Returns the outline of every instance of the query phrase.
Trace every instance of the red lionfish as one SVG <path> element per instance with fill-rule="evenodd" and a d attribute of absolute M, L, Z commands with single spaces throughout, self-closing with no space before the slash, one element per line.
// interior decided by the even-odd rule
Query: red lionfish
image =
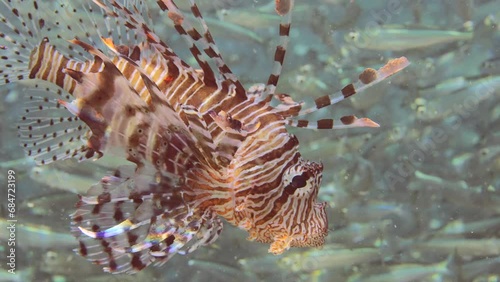
<path fill-rule="evenodd" d="M 178 34 L 187 42 L 188 48 L 201 69 L 196 69 L 181 59 L 150 27 L 146 6 L 140 1 L 94 0 L 80 3 L 84 7 L 72 8 L 62 1 L 59 8 L 41 7 L 51 2 L 0 0 L 3 6 L 0 37 L 3 83 L 21 81 L 28 85 L 26 92 L 27 108 L 19 126 L 21 145 L 39 165 L 69 158 L 94 159 L 106 155 L 122 156 L 133 164 L 117 168 L 116 173 L 104 177 L 79 198 L 76 211 L 72 216 L 72 231 L 79 241 L 78 253 L 112 273 L 134 273 L 151 264 L 161 265 L 177 253 L 185 254 L 216 241 L 223 226 L 222 219 L 249 232 L 249 239 L 270 244 L 269 252 L 279 254 L 292 247 L 323 246 L 328 227 L 325 204 L 316 201 L 322 176 L 323 164 L 304 160 L 298 151 L 299 141 L 286 131 L 286 126 L 326 129 L 379 126 L 369 119 L 346 115 L 338 120 L 324 119 L 313 122 L 297 118 L 338 102 L 375 84 L 406 67 L 409 63 L 405 57 L 392 60 L 378 70 L 365 69 L 357 82 L 347 85 L 339 92 L 316 99 L 314 104 L 295 102 L 289 95 L 276 93 L 289 38 L 293 0 L 276 0 L 276 11 L 281 17 L 279 28 L 279 43 L 275 50 L 274 65 L 266 84 L 257 84 L 246 90 L 224 61 L 196 4 L 191 0 L 191 12 L 200 26 L 196 29 L 171 0 L 157 0 L 159 9 L 166 11 Z M 87 34 L 85 39 L 71 38 L 68 44 L 51 45 L 51 41 L 63 41 L 62 32 L 95 28 L 98 35 Z M 47 20 L 60 18 L 62 12 L 74 22 L 68 24 Z M 280 103 L 271 107 L 273 98 Z"/>

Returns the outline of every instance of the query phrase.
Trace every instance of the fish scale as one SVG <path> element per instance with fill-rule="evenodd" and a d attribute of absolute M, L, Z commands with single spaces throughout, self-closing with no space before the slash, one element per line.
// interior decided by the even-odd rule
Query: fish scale
<path fill-rule="evenodd" d="M 321 164 L 305 160 L 300 156 L 298 139 L 287 132 L 286 126 L 326 129 L 379 126 L 369 119 L 352 116 L 312 121 L 297 118 L 339 102 L 376 84 L 409 65 L 405 57 L 392 60 L 378 70 L 368 68 L 360 74 L 359 80 L 330 95 L 317 98 L 312 104 L 294 101 L 290 95 L 276 92 L 288 44 L 293 0 L 275 1 L 277 15 L 281 16 L 279 27 L 279 42 L 275 50 L 274 63 L 266 84 L 258 84 L 246 90 L 224 60 L 195 1 L 190 1 L 190 9 L 202 30 L 197 30 L 171 0 L 158 1 L 158 8 L 166 12 L 200 69 L 194 68 L 181 59 L 151 27 L 146 6 L 140 1 L 92 0 L 77 8 L 60 1 L 55 11 L 41 1 L 2 1 L 0 37 L 3 83 L 44 80 L 52 85 L 47 88 L 32 86 L 27 90 L 35 98 L 19 128 L 28 156 L 36 150 L 35 160 L 42 164 L 73 157 L 81 160 L 109 155 L 124 157 L 135 165 L 118 168 L 114 174 L 106 176 L 79 198 L 76 211 L 72 215 L 71 231 L 79 241 L 78 253 L 112 273 L 134 273 L 151 264 L 162 265 L 177 253 L 186 254 L 218 240 L 224 220 L 249 232 L 249 239 L 270 244 L 269 253 L 280 254 L 292 247 L 322 246 L 327 234 L 326 204 L 316 202 L 324 168 Z M 54 33 L 56 29 L 83 32 L 84 36 L 69 39 L 69 45 L 60 42 L 64 35 Z M 75 22 L 51 21 L 47 16 L 75 18 Z M 17 7 L 28 3 L 34 10 L 33 14 Z M 91 34 L 86 26 L 95 28 L 97 32 Z M 270 104 L 273 99 L 280 103 L 275 107 Z M 75 128 L 85 133 L 74 133 Z M 66 108 L 67 114 L 58 113 Z"/>

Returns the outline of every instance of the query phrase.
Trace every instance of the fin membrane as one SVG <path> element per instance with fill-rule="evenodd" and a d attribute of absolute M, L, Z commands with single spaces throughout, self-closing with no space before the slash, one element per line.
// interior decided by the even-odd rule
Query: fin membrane
<path fill-rule="evenodd" d="M 213 212 L 209 211 L 199 214 L 189 208 L 184 201 L 180 192 L 183 187 L 173 187 L 169 179 L 164 181 L 162 177 L 153 177 L 119 169 L 115 175 L 105 177 L 97 184 L 91 187 L 86 196 L 81 196 L 77 206 L 77 210 L 72 216 L 72 232 L 79 240 L 78 252 L 92 262 L 103 266 L 105 271 L 116 273 L 135 273 L 152 263 L 156 265 L 162 265 L 177 253 L 183 254 L 194 251 L 198 246 L 209 244 L 216 240 L 222 228 L 222 223 Z"/>
<path fill-rule="evenodd" d="M 84 160 L 93 156 L 86 155 L 89 151 L 86 139 L 90 133 L 90 129 L 80 120 L 65 109 L 55 98 L 65 101 L 70 99 L 69 93 L 66 97 L 62 89 L 52 84 L 40 82 L 25 90 L 26 99 L 24 113 L 18 126 L 20 140 L 21 144 L 27 155 L 33 158 L 38 165 L 48 163 L 73 157 L 79 160 Z"/>

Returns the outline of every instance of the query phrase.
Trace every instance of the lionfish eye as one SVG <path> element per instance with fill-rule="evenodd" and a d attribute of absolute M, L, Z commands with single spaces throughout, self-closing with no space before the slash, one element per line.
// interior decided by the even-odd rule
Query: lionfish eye
<path fill-rule="evenodd" d="M 306 179 L 304 175 L 305 174 L 300 174 L 302 175 L 298 175 L 294 176 L 290 185 L 291 186 L 296 189 L 304 187 L 306 184 Z"/>
<path fill-rule="evenodd" d="M 308 177 L 303 174 L 294 176 L 290 184 L 288 184 L 285 188 L 285 192 L 290 195 L 294 194 L 296 190 L 305 186 L 306 186 L 307 182 L 306 183 L 307 178 Z"/>

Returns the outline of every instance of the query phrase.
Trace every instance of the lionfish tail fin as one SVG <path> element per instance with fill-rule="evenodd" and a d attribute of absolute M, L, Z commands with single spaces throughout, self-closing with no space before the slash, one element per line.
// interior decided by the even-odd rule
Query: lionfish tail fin
<path fill-rule="evenodd" d="M 0 36 L 2 43 L 0 50 L 2 66 L 1 78 L 0 83 L 3 84 L 28 78 L 30 73 L 29 69 L 31 53 L 42 38 L 38 38 L 42 32 L 47 30 L 47 23 L 41 18 L 35 17 L 43 12 L 39 10 L 37 5 L 24 9 L 20 9 L 20 7 L 11 7 L 11 1 L 0 1 L 0 9 L 3 11 L 11 11 L 11 13 L 3 12 L 0 16 Z"/>
<path fill-rule="evenodd" d="M 16 81 L 23 81 L 26 104 L 25 112 L 18 127 L 22 145 L 27 154 L 35 159 L 37 164 L 44 164 L 72 157 L 82 160 L 102 155 L 99 144 L 107 128 L 106 119 L 85 101 L 93 92 L 93 98 L 105 99 L 110 95 L 97 95 L 105 92 L 99 90 L 105 84 L 98 81 L 112 81 L 103 76 L 122 76 L 97 47 L 101 40 L 96 40 L 96 34 L 108 33 L 111 29 L 109 24 L 103 25 L 97 23 L 98 17 L 87 17 L 81 18 L 80 14 L 91 13 L 103 13 L 100 9 L 93 11 L 91 5 L 84 4 L 81 8 L 72 9 L 62 1 L 55 3 L 55 9 L 44 1 L 29 1 L 32 5 L 24 3 L 22 9 L 13 1 L 1 1 L 0 6 L 3 10 L 0 23 L 0 37 L 2 41 L 0 52 L 3 63 L 1 84 Z M 51 45 L 47 37 L 62 38 L 65 30 L 72 32 L 74 37 L 80 35 L 92 44 L 87 44 L 78 39 L 71 40 L 66 44 Z M 94 32 L 89 32 L 88 26 L 105 26 L 105 30 L 94 29 Z M 115 37 L 130 38 L 130 34 L 114 32 Z M 55 16 L 63 20 L 55 22 L 44 20 Z M 73 19 L 65 27 L 59 25 L 67 18 Z M 79 48 L 74 48 L 75 43 L 89 52 L 86 52 Z M 104 72 L 105 67 L 116 71 Z M 126 39 L 115 39 L 120 43 Z M 133 92 L 123 85 L 127 92 Z M 90 104 L 101 106 L 94 101 Z M 125 107 L 128 103 L 120 103 Z M 123 99 L 129 101 L 134 99 Z"/>
<path fill-rule="evenodd" d="M 27 156 L 33 158 L 38 165 L 42 165 L 50 163 L 54 161 L 70 158 L 74 158 L 80 161 L 86 159 L 93 157 L 93 150 L 87 146 L 87 140 L 91 133 L 89 127 L 81 120 L 66 110 L 62 104 L 70 102 L 71 96 L 63 93 L 62 89 L 52 84 L 41 82 L 31 82 L 32 85 L 26 89 L 24 95 L 26 95 L 24 112 L 18 125 L 18 132 L 21 144 Z"/>
<path fill-rule="evenodd" d="M 68 59 L 76 59 L 83 61 L 89 59 L 88 53 L 73 49 L 72 44 L 58 44 L 57 49 L 62 53 L 67 54 L 65 59 L 52 55 L 53 50 L 42 49 L 46 52 L 36 52 L 40 49 L 42 41 L 48 42 L 47 38 L 56 38 L 60 39 L 66 36 L 81 38 L 100 48 L 99 35 L 111 36 L 118 42 L 132 42 L 134 38 L 133 31 L 121 25 L 114 25 L 109 17 L 97 16 L 103 14 L 102 9 L 95 9 L 89 4 L 82 4 L 79 8 L 72 7 L 65 1 L 61 0 L 53 1 L 32 0 L 19 3 L 15 1 L 0 1 L 0 10 L 4 11 L 0 14 L 0 36 L 2 43 L 0 47 L 0 59 L 3 66 L 0 80 L 1 84 L 35 78 L 43 78 L 34 76 L 33 69 L 46 71 L 49 65 L 54 74 Z M 43 64 L 42 58 L 53 64 Z M 55 17 L 59 21 L 51 21 Z"/>
<path fill-rule="evenodd" d="M 79 241 L 78 253 L 94 263 L 103 266 L 105 271 L 115 273 L 135 273 L 152 263 L 156 265 L 162 265 L 177 253 L 184 254 L 194 251 L 198 246 L 209 244 L 215 241 L 222 228 L 222 223 L 213 212 L 206 211 L 202 214 L 196 213 L 187 206 L 178 188 L 158 181 L 158 176 L 151 173 L 144 172 L 140 174 L 130 167 L 122 167 L 114 175 L 105 177 L 97 184 L 91 187 L 86 196 L 80 196 L 80 200 L 77 204 L 77 209 L 71 216 L 72 222 L 71 231 Z"/>
<path fill-rule="evenodd" d="M 27 77 L 18 77 L 19 79 L 30 78 L 24 81 L 26 106 L 24 115 L 18 127 L 22 144 L 28 156 L 33 157 L 38 164 L 44 164 L 72 157 L 82 160 L 102 156 L 104 140 L 112 115 L 119 110 L 134 104 L 146 109 L 146 104 L 140 99 L 120 72 L 106 55 L 91 45 L 76 39 L 68 41 L 73 45 L 78 45 L 94 56 L 94 60 L 80 62 L 63 55 L 46 39 L 42 39 L 30 53 L 26 71 Z M 110 91 L 110 86 L 116 88 L 114 92 Z M 126 94 L 126 99 L 118 102 Z"/>

